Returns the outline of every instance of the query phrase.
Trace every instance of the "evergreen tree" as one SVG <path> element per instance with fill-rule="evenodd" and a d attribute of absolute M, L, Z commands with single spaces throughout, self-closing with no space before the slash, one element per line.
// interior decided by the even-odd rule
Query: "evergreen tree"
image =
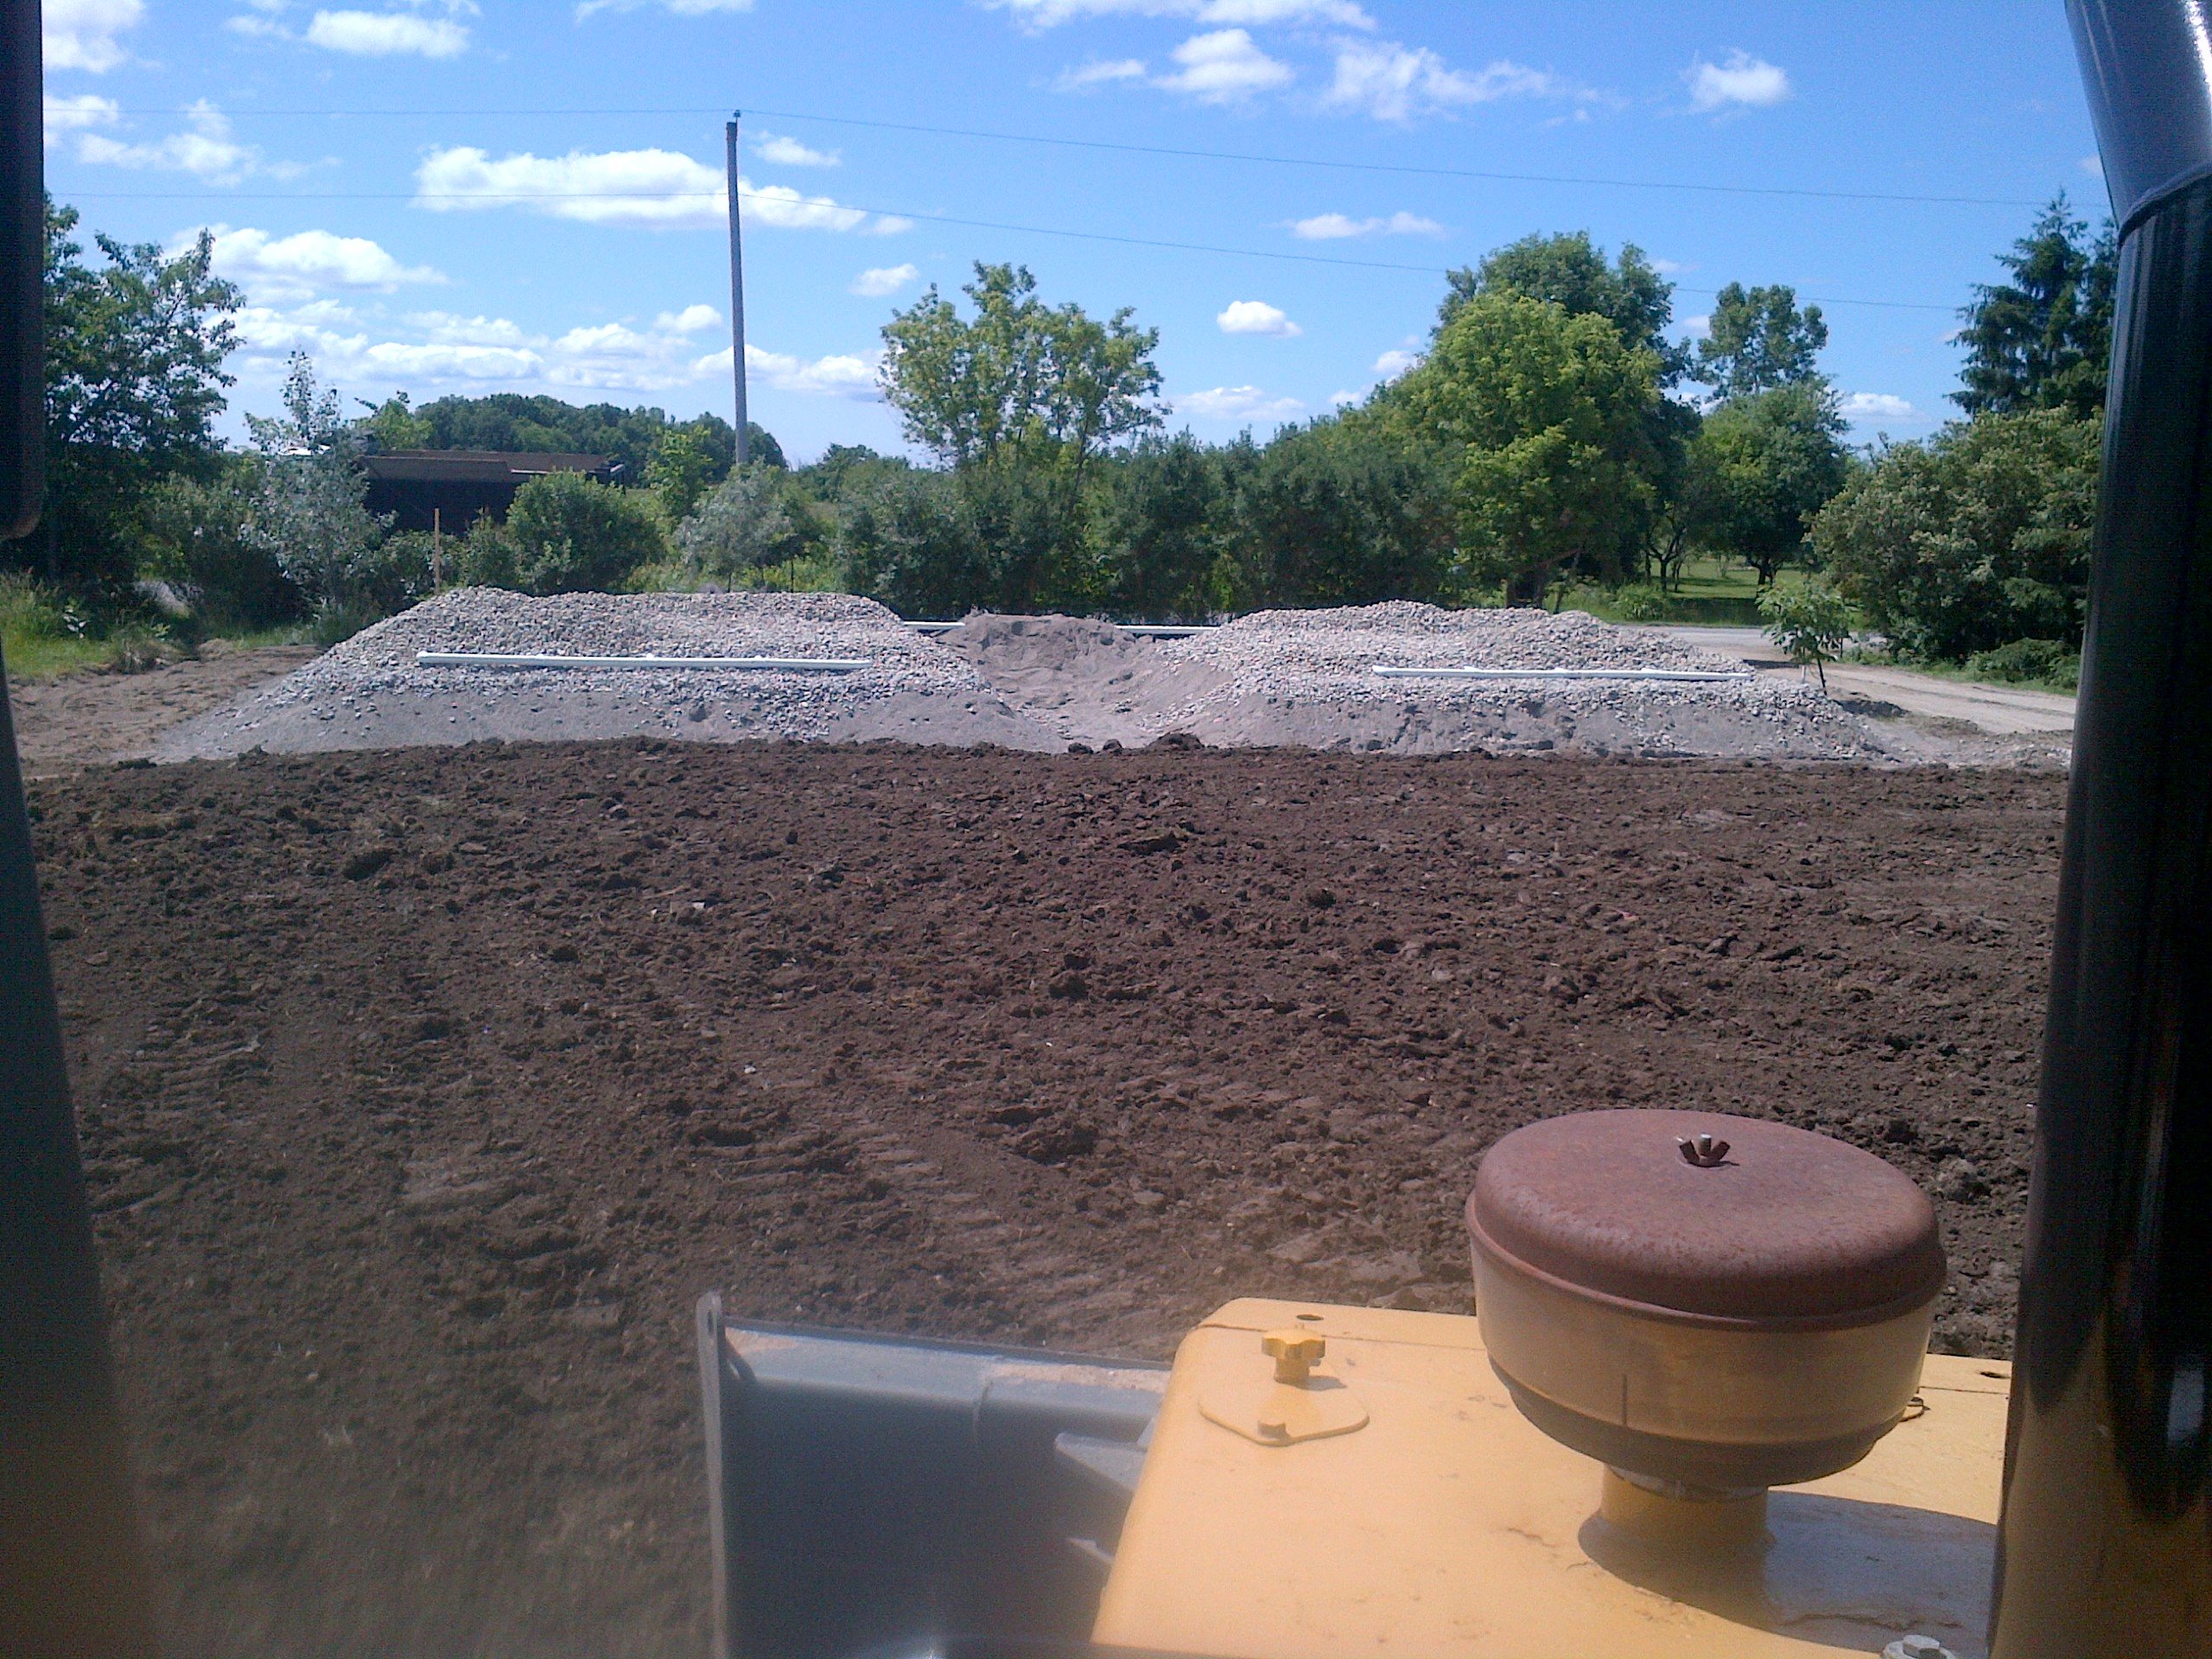
<path fill-rule="evenodd" d="M 1977 298 L 1963 310 L 1960 339 L 1968 353 L 1961 374 L 1965 385 L 1952 398 L 1970 415 L 2015 413 L 2035 409 L 2063 409 L 2085 418 L 2102 416 L 2117 272 L 2115 234 L 2109 222 L 2093 236 L 2085 222 L 2073 216 L 2063 193 L 2044 209 L 2031 230 L 1999 260 L 2011 274 L 2011 282 L 1977 285 Z"/>

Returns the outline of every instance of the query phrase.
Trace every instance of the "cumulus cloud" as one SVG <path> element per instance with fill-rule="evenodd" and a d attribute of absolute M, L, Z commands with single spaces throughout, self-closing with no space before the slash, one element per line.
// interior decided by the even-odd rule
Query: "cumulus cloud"
<path fill-rule="evenodd" d="M 860 353 L 831 354 L 813 359 L 772 352 L 747 342 L 746 352 L 747 379 L 774 390 L 810 395 L 841 397 L 858 401 L 874 401 L 880 398 L 877 377 L 881 356 L 880 350 Z M 702 377 L 727 378 L 731 372 L 733 352 L 728 347 L 696 359 L 692 368 Z"/>
<path fill-rule="evenodd" d="M 818 150 L 789 137 L 762 132 L 753 141 L 753 149 L 763 160 L 773 164 L 804 167 L 836 167 L 842 164 L 842 152 Z"/>
<path fill-rule="evenodd" d="M 1255 385 L 1220 387 L 1179 395 L 1172 399 L 1171 407 L 1174 411 L 1203 420 L 1231 422 L 1287 421 L 1303 412 L 1306 406 L 1300 399 L 1286 396 L 1273 397 Z"/>
<path fill-rule="evenodd" d="M 1550 74 L 1501 58 L 1472 73 L 1452 68 L 1440 55 L 1427 48 L 1408 48 L 1397 43 L 1346 41 L 1338 44 L 1333 81 L 1323 99 L 1326 105 L 1359 111 L 1380 120 L 1405 123 L 1418 116 L 1510 98 L 1560 96 L 1573 91 Z"/>
<path fill-rule="evenodd" d="M 712 306 L 702 303 L 694 303 L 677 312 L 659 314 L 655 321 L 656 328 L 680 334 L 689 334 L 720 326 L 723 321 L 722 314 Z"/>
<path fill-rule="evenodd" d="M 1144 79 L 1147 74 L 1147 65 L 1143 60 L 1132 58 L 1109 60 L 1094 60 L 1064 71 L 1055 83 L 1057 89 L 1065 92 L 1084 92 L 1101 86 Z"/>
<path fill-rule="evenodd" d="M 185 172 L 209 184 L 234 183 L 260 168 L 259 150 L 234 138 L 228 118 L 204 100 L 191 105 L 186 115 L 186 130 L 150 143 L 128 142 L 99 131 L 79 130 L 74 154 L 79 162 L 143 170 Z"/>
<path fill-rule="evenodd" d="M 1853 392 L 1841 399 L 1840 412 L 1853 425 L 1869 425 L 1882 422 L 1899 425 L 1926 424 L 1930 418 L 1904 397 L 1885 393 Z"/>
<path fill-rule="evenodd" d="M 395 320 L 334 298 L 289 306 L 257 302 L 238 313 L 240 377 L 250 384 L 274 386 L 282 378 L 288 352 L 308 350 L 327 378 L 337 385 L 374 389 L 394 385 L 424 391 L 457 385 L 476 390 L 537 387 L 656 392 L 728 380 L 731 351 L 701 355 L 699 334 L 723 321 L 715 308 L 700 302 L 658 314 L 649 325 L 626 319 L 582 323 L 556 331 L 531 331 L 505 317 L 430 310 L 409 313 Z M 780 390 L 862 398 L 874 397 L 874 355 L 833 355 L 810 359 L 747 347 L 748 371 L 762 384 Z"/>
<path fill-rule="evenodd" d="M 912 263 L 903 263 L 899 265 L 863 270 L 849 285 L 849 291 L 856 295 L 870 297 L 881 297 L 895 293 L 919 278 L 919 270 Z"/>
<path fill-rule="evenodd" d="M 1232 302 L 1216 317 L 1218 327 L 1224 334 L 1259 335 L 1283 338 L 1297 337 L 1304 331 L 1280 308 L 1266 302 L 1254 300 L 1241 300 Z"/>
<path fill-rule="evenodd" d="M 1414 366 L 1421 360 L 1419 353 L 1408 350 L 1395 348 L 1382 352 L 1373 364 L 1373 372 L 1386 378 L 1393 378 Z"/>
<path fill-rule="evenodd" d="M 1692 109 L 1700 112 L 1714 112 L 1734 107 L 1764 107 L 1779 104 L 1791 96 L 1791 87 L 1785 70 L 1736 48 L 1721 65 L 1698 59 L 1683 75 L 1691 90 Z"/>
<path fill-rule="evenodd" d="M 128 55 L 117 37 L 136 27 L 144 17 L 144 0 L 45 0 L 41 16 L 43 60 L 47 70 L 77 69 L 102 73 L 124 62 Z"/>
<path fill-rule="evenodd" d="M 1300 239 L 1324 240 L 1358 238 L 1382 235 L 1441 235 L 1445 228 L 1437 221 L 1401 210 L 1386 217 L 1354 218 L 1332 212 L 1290 222 L 1289 229 Z"/>
<path fill-rule="evenodd" d="M 314 229 L 277 238 L 257 228 L 216 226 L 213 229 L 213 266 L 219 274 L 239 283 L 255 301 L 267 304 L 301 300 L 331 290 L 392 292 L 404 286 L 441 284 L 448 279 L 432 266 L 407 266 L 372 239 Z"/>
<path fill-rule="evenodd" d="M 432 150 L 416 168 L 417 205 L 436 211 L 469 211 L 508 207 L 592 223 L 664 228 L 720 226 L 727 221 L 724 173 L 678 152 L 653 149 L 542 157 L 525 152 L 496 158 L 480 148 L 460 147 Z M 891 232 L 911 228 L 911 222 L 842 206 L 827 196 L 808 196 L 783 185 L 761 186 L 740 177 L 743 210 L 748 222 L 778 227 Z"/>
<path fill-rule="evenodd" d="M 43 101 L 44 143 L 49 148 L 54 147 L 69 133 L 95 127 L 117 125 L 121 113 L 116 101 L 93 93 L 60 97 L 47 93 Z"/>
<path fill-rule="evenodd" d="M 328 50 L 360 56 L 419 55 L 429 59 L 446 59 L 460 55 L 467 49 L 469 35 L 467 28 L 448 17 L 429 18 L 410 12 L 375 12 L 346 10 L 316 11 L 302 37 L 308 44 Z"/>
<path fill-rule="evenodd" d="M 1247 29 L 1232 28 L 1193 36 L 1175 48 L 1171 56 L 1179 68 L 1153 83 L 1162 88 L 1211 105 L 1232 105 L 1245 101 L 1255 94 L 1287 85 L 1295 77 L 1288 66 L 1268 55 L 1255 45 Z"/>
<path fill-rule="evenodd" d="M 991 8 L 1007 11 L 1021 26 L 1034 30 L 1046 29 L 1084 17 L 1115 15 L 1187 18 L 1204 23 L 1258 27 L 1302 24 L 1330 24 L 1363 29 L 1373 29 L 1376 22 L 1354 0 L 985 0 Z"/>

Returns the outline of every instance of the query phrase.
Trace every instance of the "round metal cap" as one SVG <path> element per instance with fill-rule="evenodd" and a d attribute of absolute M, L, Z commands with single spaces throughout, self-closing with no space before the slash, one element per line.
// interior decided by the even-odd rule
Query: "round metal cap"
<path fill-rule="evenodd" d="M 1630 1305 L 1647 1313 L 1803 1330 L 1869 1324 L 1932 1300 L 1944 1283 L 1945 1264 L 1932 1205 L 1910 1178 L 1877 1157 L 1827 1136 L 1772 1122 L 1700 1111 L 1633 1109 L 1578 1113 L 1530 1124 L 1502 1138 L 1484 1158 L 1466 1213 L 1476 1249 L 1574 1293 Z"/>

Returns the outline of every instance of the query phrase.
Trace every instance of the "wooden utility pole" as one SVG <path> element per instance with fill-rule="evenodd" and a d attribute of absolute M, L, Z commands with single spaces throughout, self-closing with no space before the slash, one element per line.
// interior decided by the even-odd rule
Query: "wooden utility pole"
<path fill-rule="evenodd" d="M 739 176 L 740 124 L 741 111 L 734 111 L 726 127 L 726 162 L 730 257 L 734 396 L 735 464 L 741 468 L 749 461 L 748 424 L 745 353 L 746 349 Z"/>

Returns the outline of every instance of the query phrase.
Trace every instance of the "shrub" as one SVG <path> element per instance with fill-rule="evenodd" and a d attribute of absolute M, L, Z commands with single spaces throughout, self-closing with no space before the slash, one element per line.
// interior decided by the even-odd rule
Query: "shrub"
<path fill-rule="evenodd" d="M 174 476 L 154 488 L 140 512 L 141 571 L 168 583 L 192 608 L 197 625 L 214 628 L 267 626 L 297 618 L 307 607 L 305 597 L 284 571 L 269 539 L 255 530 L 263 484 L 257 463 L 252 457 L 235 457 L 210 480 Z"/>
<path fill-rule="evenodd" d="M 2013 415 L 1985 415 L 1946 429 L 1927 442 L 1893 445 L 1849 484 L 1815 519 L 1811 539 L 1821 563 L 1873 626 L 1910 653 L 1955 661 L 2017 639 L 2055 639 L 2077 646 L 2083 625 L 2101 423 L 2057 409 Z"/>
<path fill-rule="evenodd" d="M 1969 672 L 1981 678 L 2016 683 L 2039 683 L 2074 689 L 2079 684 L 2080 653 L 2063 642 L 2053 639 L 2024 639 L 1969 657 L 1965 664 Z"/>
<path fill-rule="evenodd" d="M 513 563 L 511 584 L 531 594 L 619 590 L 638 568 L 666 556 L 666 546 L 658 517 L 646 495 L 601 484 L 580 474 L 555 473 L 531 479 L 518 493 L 500 539 L 511 546 Z"/>
<path fill-rule="evenodd" d="M 1649 582 L 1634 582 L 1623 585 L 1610 596 L 1610 607 L 1623 621 L 1643 623 L 1666 621 L 1673 616 L 1674 606 L 1670 597 L 1655 584 Z"/>
<path fill-rule="evenodd" d="M 673 540 L 683 562 L 700 574 L 728 581 L 741 580 L 748 571 L 795 562 L 807 555 L 811 539 L 803 506 L 795 510 L 785 471 L 755 461 L 743 469 L 734 469 L 699 499 L 696 507 L 676 529 Z"/>
<path fill-rule="evenodd" d="M 1760 593 L 1758 602 L 1761 615 L 1767 620 L 1766 633 L 1797 664 L 1816 665 L 1825 690 L 1825 663 L 1833 660 L 1850 639 L 1854 620 L 1848 601 L 1824 582 L 1812 581 L 1791 590 L 1771 585 Z"/>

